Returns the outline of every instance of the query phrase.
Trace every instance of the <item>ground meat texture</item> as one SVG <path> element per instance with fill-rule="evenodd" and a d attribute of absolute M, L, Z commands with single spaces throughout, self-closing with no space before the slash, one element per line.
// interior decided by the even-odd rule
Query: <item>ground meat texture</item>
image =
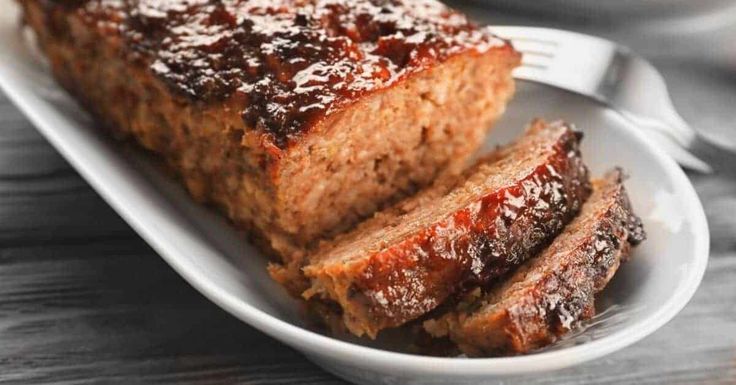
<path fill-rule="evenodd" d="M 433 0 L 359 0 L 349 2 L 330 0 L 169 0 L 20 0 L 27 24 L 33 29 L 57 79 L 118 136 L 129 137 L 163 157 L 197 199 L 214 204 L 286 264 L 302 257 L 304 248 L 344 230 L 376 211 L 430 183 L 440 174 L 459 171 L 501 113 L 514 90 L 511 72 L 521 59 L 509 44 L 467 21 L 465 17 Z"/>
<path fill-rule="evenodd" d="M 541 254 L 528 262 L 499 286 L 480 297 L 463 304 L 463 309 L 458 309 L 424 323 L 426 330 L 436 337 L 449 336 L 467 355 L 503 355 L 525 353 L 552 343 L 575 327 L 580 322 L 595 315 L 594 296 L 606 286 L 622 262 L 628 258 L 631 248 L 644 240 L 645 235 L 640 219 L 633 213 L 623 184 L 621 170 L 615 170 L 608 173 L 604 179 L 594 181 L 594 192 L 577 217 Z"/>
<path fill-rule="evenodd" d="M 534 255 L 558 234 L 575 215 L 590 192 L 587 169 L 583 164 L 578 147 L 580 135 L 561 121 L 551 124 L 536 120 L 524 135 L 514 143 L 481 160 L 462 175 L 445 181 L 379 214 L 333 242 L 324 243 L 320 249 L 308 258 L 310 263 L 302 269 L 312 285 L 305 293 L 308 298 L 317 297 L 340 304 L 344 322 L 352 334 L 374 336 L 382 329 L 399 326 L 425 314 L 453 296 L 490 283 Z"/>

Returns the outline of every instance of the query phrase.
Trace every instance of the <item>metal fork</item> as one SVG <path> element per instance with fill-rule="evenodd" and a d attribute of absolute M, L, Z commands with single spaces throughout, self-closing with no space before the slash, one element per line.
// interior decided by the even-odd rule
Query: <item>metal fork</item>
<path fill-rule="evenodd" d="M 573 32 L 546 28 L 510 27 L 493 27 L 493 32 L 501 37 L 512 41 L 515 48 L 523 54 L 522 65 L 513 72 L 515 78 L 549 85 L 590 97 L 616 110 L 640 127 L 682 166 L 708 173 L 713 172 L 713 165 L 724 163 L 721 159 L 728 158 L 736 161 L 736 153 L 711 141 L 688 125 L 674 108 L 663 78 L 651 64 L 624 47 L 604 39 Z"/>

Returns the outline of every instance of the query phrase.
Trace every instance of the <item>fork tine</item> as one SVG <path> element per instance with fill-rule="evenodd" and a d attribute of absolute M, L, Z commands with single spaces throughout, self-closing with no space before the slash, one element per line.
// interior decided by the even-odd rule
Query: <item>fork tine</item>
<path fill-rule="evenodd" d="M 550 59 L 546 57 L 528 56 L 525 53 L 522 57 L 521 65 L 526 67 L 530 67 L 540 69 L 545 69 L 549 67 L 551 63 Z"/>
<path fill-rule="evenodd" d="M 501 37 L 511 41 L 515 49 L 523 54 L 522 65 L 542 69 L 548 67 L 554 59 L 560 48 L 560 43 L 549 36 L 550 35 L 540 33 L 535 29 L 508 27 L 498 27 L 493 30 Z"/>
<path fill-rule="evenodd" d="M 537 56 L 541 56 L 550 58 L 554 57 L 558 49 L 557 45 L 551 45 L 535 41 L 527 40 L 520 40 L 512 38 L 511 37 L 511 41 L 515 49 L 525 54 Z"/>
<path fill-rule="evenodd" d="M 543 28 L 527 27 L 498 26 L 496 27 L 492 27 L 492 32 L 503 38 L 513 40 L 533 42 L 550 46 L 555 46 L 559 45 L 556 34 L 556 30 Z"/>
<path fill-rule="evenodd" d="M 549 46 L 554 47 L 560 45 L 557 41 L 546 38 L 538 37 L 531 36 L 527 34 L 522 35 L 514 33 L 505 33 L 501 35 L 501 36 L 507 39 L 523 42 L 528 42 L 540 44 Z"/>
<path fill-rule="evenodd" d="M 555 52 L 542 51 L 538 51 L 526 49 L 520 49 L 515 45 L 515 49 L 519 52 L 525 55 L 532 56 L 542 57 L 547 58 L 554 58 L 556 54 Z"/>
<path fill-rule="evenodd" d="M 527 66 L 534 67 L 545 68 L 549 67 L 552 63 L 555 57 L 555 53 L 533 51 L 527 50 L 520 50 L 516 50 L 522 53 L 522 65 Z"/>
<path fill-rule="evenodd" d="M 535 50 L 522 44 L 517 44 L 517 41 L 512 40 L 515 49 L 522 54 L 522 65 L 532 67 L 545 68 L 549 67 L 555 58 L 556 54 L 555 50 Z"/>

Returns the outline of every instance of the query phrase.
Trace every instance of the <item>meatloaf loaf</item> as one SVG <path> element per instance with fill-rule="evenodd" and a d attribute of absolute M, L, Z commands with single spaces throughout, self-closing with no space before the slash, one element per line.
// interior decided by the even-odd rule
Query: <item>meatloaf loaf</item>
<path fill-rule="evenodd" d="M 437 320 L 425 321 L 425 328 L 435 336 L 448 335 L 468 355 L 489 355 L 523 353 L 550 344 L 578 323 L 593 316 L 595 312 L 594 295 L 605 287 L 620 265 L 628 256 L 631 247 L 644 240 L 645 236 L 641 222 L 633 213 L 623 184 L 620 170 L 613 170 L 603 179 L 594 182 L 594 192 L 584 205 L 579 216 L 537 257 L 528 262 L 503 283 L 480 298 L 463 304 L 464 309 L 451 312 Z"/>
<path fill-rule="evenodd" d="M 549 124 L 536 120 L 520 139 L 479 162 L 461 176 L 444 181 L 362 223 L 354 230 L 322 245 L 320 249 L 308 257 L 310 263 L 302 269 L 312 286 L 303 294 L 308 298 L 314 297 L 339 304 L 343 321 L 349 331 L 357 335 L 375 336 L 381 329 L 398 326 L 423 315 L 452 296 L 479 285 L 484 285 L 521 263 L 548 243 L 575 215 L 590 192 L 588 172 L 581 159 L 578 147 L 580 134 L 563 122 Z"/>
<path fill-rule="evenodd" d="M 264 246 L 290 260 L 292 254 L 319 238 L 344 230 L 388 203 L 431 182 L 440 173 L 460 169 L 485 136 L 493 121 L 501 114 L 514 89 L 511 71 L 521 58 L 508 43 L 467 21 L 464 16 L 434 0 L 258 0 L 197 1 L 183 0 L 18 0 L 24 10 L 24 20 L 35 32 L 56 78 L 108 127 L 121 136 L 131 136 L 143 146 L 159 154 L 177 171 L 194 197 L 218 205 L 235 223 L 257 235 Z"/>

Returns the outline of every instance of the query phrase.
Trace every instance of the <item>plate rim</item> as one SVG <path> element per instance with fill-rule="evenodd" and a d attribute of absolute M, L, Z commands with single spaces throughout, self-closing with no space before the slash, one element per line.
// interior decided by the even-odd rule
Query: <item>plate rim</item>
<path fill-rule="evenodd" d="M 683 211 L 693 227 L 693 268 L 688 271 L 683 283 L 656 312 L 613 334 L 582 344 L 553 351 L 513 357 L 475 358 L 434 357 L 395 352 L 355 344 L 320 334 L 282 320 L 238 299 L 198 272 L 196 266 L 177 256 L 174 247 L 155 235 L 158 232 L 132 213 L 105 184 L 103 178 L 92 171 L 79 153 L 74 151 L 61 135 L 55 134 L 52 122 L 44 118 L 33 104 L 46 102 L 33 93 L 14 85 L 14 80 L 8 75 L 4 59 L 0 62 L 0 88 L 42 134 L 125 221 L 187 282 L 211 301 L 240 320 L 312 357 L 379 371 L 396 371 L 406 375 L 445 375 L 458 373 L 463 377 L 518 374 L 554 370 L 589 361 L 617 351 L 646 337 L 670 321 L 691 300 L 704 276 L 709 256 L 710 243 L 709 230 L 702 204 L 692 184 L 679 166 L 659 148 L 651 144 L 637 127 L 618 112 L 609 108 L 617 117 L 627 134 L 649 151 L 667 173 L 676 193 L 683 194 Z"/>

